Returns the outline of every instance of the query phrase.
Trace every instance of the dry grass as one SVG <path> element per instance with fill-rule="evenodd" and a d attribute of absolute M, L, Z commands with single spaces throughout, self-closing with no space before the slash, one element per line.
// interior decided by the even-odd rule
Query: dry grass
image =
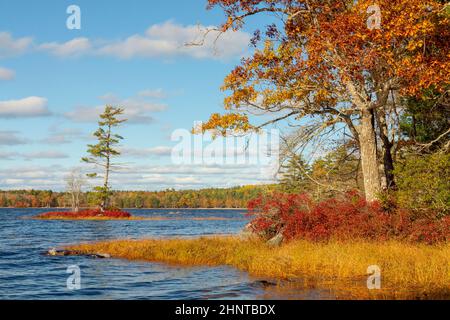
<path fill-rule="evenodd" d="M 450 244 L 437 246 L 415 245 L 393 242 L 378 243 L 360 242 L 351 242 L 314 243 L 303 241 L 296 241 L 277 248 L 270 247 L 257 240 L 245 240 L 238 237 L 223 237 L 206 237 L 195 239 L 141 240 L 119 240 L 72 246 L 68 250 L 78 250 L 84 253 L 108 253 L 113 257 L 134 260 L 141 260 L 191 266 L 201 265 L 210 266 L 228 265 L 250 273 L 251 275 L 271 278 L 295 280 L 312 281 L 320 286 L 326 286 L 347 297 L 362 298 L 450 298 Z M 367 269 L 369 265 L 377 265 L 381 268 L 383 290 L 377 291 L 366 289 Z"/>

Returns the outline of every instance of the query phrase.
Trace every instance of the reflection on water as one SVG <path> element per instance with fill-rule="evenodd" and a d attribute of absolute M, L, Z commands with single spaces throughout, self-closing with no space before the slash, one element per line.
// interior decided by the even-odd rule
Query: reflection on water
<path fill-rule="evenodd" d="M 41 254 L 50 248 L 82 242 L 122 238 L 134 239 L 156 237 L 180 237 L 219 234 L 230 234 L 239 232 L 246 223 L 242 212 L 230 210 L 177 210 L 177 216 L 192 218 L 212 216 L 237 219 L 217 220 L 106 221 L 44 221 L 23 219 L 46 211 L 42 209 L 0 209 L 0 299 L 230 299 L 331 298 L 332 294 L 319 290 L 309 290 L 303 293 L 297 289 L 280 290 L 265 281 L 249 277 L 246 273 L 227 267 L 180 267 L 148 262 L 135 262 L 113 259 L 93 259 L 85 257 L 49 257 Z M 78 265 L 81 270 L 81 290 L 71 291 L 66 288 L 66 281 L 69 276 L 66 272 L 69 265 Z M 146 217 L 167 215 L 174 210 L 131 210 L 132 214 Z"/>

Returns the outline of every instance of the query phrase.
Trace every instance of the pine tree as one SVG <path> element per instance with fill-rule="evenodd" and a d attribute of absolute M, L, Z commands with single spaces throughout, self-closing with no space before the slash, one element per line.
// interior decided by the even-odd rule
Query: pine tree
<path fill-rule="evenodd" d="M 308 179 L 307 175 L 309 171 L 309 168 L 307 164 L 300 155 L 293 155 L 286 164 L 281 166 L 280 175 L 281 175 L 280 182 L 284 190 L 288 192 L 302 192 L 307 187 L 308 183 Z"/>
<path fill-rule="evenodd" d="M 98 141 L 98 143 L 94 145 L 88 145 L 88 149 L 87 152 L 91 155 L 88 157 L 82 158 L 82 161 L 92 164 L 103 169 L 103 185 L 94 188 L 97 204 L 99 205 L 102 212 L 108 207 L 111 194 L 111 190 L 109 181 L 111 170 L 115 165 L 112 161 L 113 158 L 119 156 L 120 152 L 114 148 L 124 138 L 117 134 L 113 134 L 112 130 L 127 120 L 117 118 L 122 115 L 125 109 L 110 106 L 106 106 L 104 112 L 100 115 L 99 128 L 94 134 Z M 88 177 L 93 178 L 101 177 L 98 173 L 87 174 Z"/>

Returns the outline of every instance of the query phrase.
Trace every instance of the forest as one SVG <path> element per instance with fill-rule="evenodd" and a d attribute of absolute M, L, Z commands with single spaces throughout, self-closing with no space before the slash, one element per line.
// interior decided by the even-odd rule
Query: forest
<path fill-rule="evenodd" d="M 142 191 L 113 191 L 110 200 L 111 206 L 119 208 L 241 208 L 246 207 L 246 202 L 255 197 L 265 190 L 273 187 L 271 186 L 244 186 L 227 189 L 218 189 L 214 188 L 199 190 L 190 190 L 176 191 L 172 189 L 161 191 L 148 192 Z M 0 207 L 12 207 L 23 208 L 38 207 L 47 208 L 71 208 L 72 205 L 70 195 L 65 192 L 54 192 L 50 190 L 18 190 L 14 191 L 0 191 Z M 95 201 L 95 194 L 92 192 L 85 192 L 80 195 L 80 206 L 86 208 L 91 206 Z"/>
<path fill-rule="evenodd" d="M 247 208 L 248 202 L 262 195 L 268 195 L 278 192 L 293 194 L 301 194 L 306 193 L 316 200 L 328 199 L 350 191 L 364 192 L 359 157 L 346 148 L 342 147 L 309 164 L 299 156 L 292 157 L 281 166 L 278 184 L 237 186 L 225 189 L 213 188 L 194 190 L 130 191 L 111 191 L 110 207 L 121 208 Z M 380 200 L 387 208 L 395 206 L 409 209 L 419 215 L 432 215 L 436 217 L 447 216 L 450 212 L 450 154 L 438 148 L 432 152 L 406 152 L 398 157 L 396 164 L 396 189 L 380 193 Z M 0 192 L 0 207 L 35 208 L 71 208 L 73 204 L 71 191 L 56 192 L 49 190 L 10 190 Z M 79 206 L 86 208 L 95 206 L 97 202 L 96 191 L 85 191 L 79 193 Z M 434 140 L 434 135 L 428 137 L 426 132 L 416 138 L 424 142 Z M 417 127 L 422 128 L 437 124 L 425 122 L 419 114 L 415 116 L 424 122 Z M 409 121 L 407 116 L 405 122 L 406 136 Z"/>

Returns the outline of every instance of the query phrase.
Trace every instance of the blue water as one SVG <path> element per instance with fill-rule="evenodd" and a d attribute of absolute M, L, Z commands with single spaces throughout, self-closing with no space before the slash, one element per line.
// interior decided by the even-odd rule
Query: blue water
<path fill-rule="evenodd" d="M 243 211 L 227 210 L 129 210 L 133 215 L 149 217 L 156 216 L 192 218 L 193 217 L 226 217 L 232 220 L 210 221 L 179 220 L 161 221 L 45 221 L 24 219 L 49 210 L 39 209 L 0 209 L 0 299 L 237 299 L 284 298 L 277 292 L 272 292 L 267 284 L 244 273 L 229 267 L 204 267 L 186 268 L 146 262 L 133 262 L 116 259 L 94 259 L 86 257 L 51 257 L 41 254 L 51 248 L 83 242 L 122 238 L 186 237 L 203 235 L 239 233 L 247 222 Z M 69 275 L 66 268 L 75 264 L 81 269 L 81 290 L 69 290 L 66 283 Z"/>

